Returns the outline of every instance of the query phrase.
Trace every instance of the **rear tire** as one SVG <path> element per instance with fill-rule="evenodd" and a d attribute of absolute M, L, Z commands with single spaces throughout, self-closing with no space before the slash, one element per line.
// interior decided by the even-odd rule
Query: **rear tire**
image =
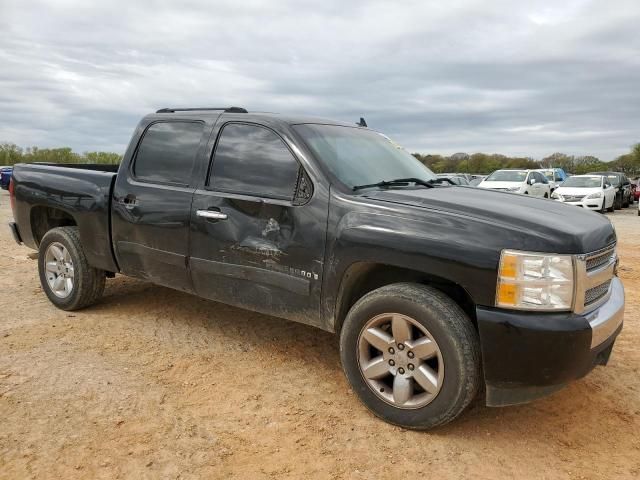
<path fill-rule="evenodd" d="M 95 303 L 102 295 L 105 285 L 105 271 L 90 266 L 85 255 L 80 242 L 78 227 L 58 227 L 47 232 L 40 243 L 38 263 L 40 280 L 43 290 L 51 302 L 60 309 L 69 311 L 81 309 Z"/>
<path fill-rule="evenodd" d="M 607 210 L 608 212 L 613 213 L 615 210 L 614 206 L 615 204 L 615 198 L 614 201 L 611 206 L 612 207 L 608 207 Z"/>
<path fill-rule="evenodd" d="M 478 335 L 471 321 L 460 307 L 446 295 L 431 287 L 409 283 L 399 283 L 382 287 L 367 294 L 352 307 L 345 320 L 340 337 L 340 351 L 343 368 L 350 384 L 365 405 L 372 413 L 390 423 L 412 429 L 429 429 L 452 421 L 467 407 L 478 393 L 481 383 L 480 348 Z M 425 354 L 424 345 L 429 345 L 431 350 Z M 409 328 L 396 327 L 396 322 Z"/>
<path fill-rule="evenodd" d="M 616 196 L 614 200 L 614 209 L 616 210 L 620 210 L 622 207 L 622 197 L 620 197 Z"/>

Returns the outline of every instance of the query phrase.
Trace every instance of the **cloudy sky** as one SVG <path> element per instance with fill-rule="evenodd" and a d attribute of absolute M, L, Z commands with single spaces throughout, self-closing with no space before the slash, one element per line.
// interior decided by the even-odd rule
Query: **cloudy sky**
<path fill-rule="evenodd" d="M 96 150 L 124 152 L 130 133 L 141 116 L 160 107 L 238 105 L 253 110 L 307 114 L 352 121 L 364 116 L 371 127 L 384 132 L 411 151 L 442 153 L 485 151 L 541 157 L 557 151 L 573 154 L 593 154 L 607 161 L 628 151 L 630 144 L 640 141 L 640 1 L 636 0 L 559 0 L 521 2 L 482 0 L 391 1 L 297 0 L 169 1 L 113 0 L 104 2 L 61 0 L 56 1 L 0 0 L 0 140 L 27 146 L 70 146 L 79 151 Z"/>

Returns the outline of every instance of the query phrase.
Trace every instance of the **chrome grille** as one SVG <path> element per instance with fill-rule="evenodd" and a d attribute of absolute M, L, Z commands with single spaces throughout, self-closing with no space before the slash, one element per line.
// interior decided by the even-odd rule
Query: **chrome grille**
<path fill-rule="evenodd" d="M 615 275 L 615 271 L 617 259 L 615 248 L 615 243 L 605 248 L 585 255 L 576 257 L 576 278 L 574 312 L 579 313 L 596 308 L 603 303 L 609 298 L 611 282 Z"/>
<path fill-rule="evenodd" d="M 584 305 L 587 306 L 592 304 L 598 301 L 608 293 L 611 282 L 610 280 L 600 285 L 589 289 L 585 293 Z"/>
<path fill-rule="evenodd" d="M 602 250 L 588 255 L 586 259 L 586 268 L 588 272 L 596 269 L 603 265 L 607 264 L 615 254 L 615 244 Z"/>
<path fill-rule="evenodd" d="M 564 195 L 563 197 L 565 201 L 570 202 L 580 201 L 586 196 L 584 195 Z"/>

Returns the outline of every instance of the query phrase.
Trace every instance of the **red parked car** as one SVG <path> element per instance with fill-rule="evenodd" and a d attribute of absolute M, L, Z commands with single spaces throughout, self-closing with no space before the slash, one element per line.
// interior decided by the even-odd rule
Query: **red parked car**
<path fill-rule="evenodd" d="M 631 182 L 632 194 L 632 198 L 640 202 L 640 178 Z"/>

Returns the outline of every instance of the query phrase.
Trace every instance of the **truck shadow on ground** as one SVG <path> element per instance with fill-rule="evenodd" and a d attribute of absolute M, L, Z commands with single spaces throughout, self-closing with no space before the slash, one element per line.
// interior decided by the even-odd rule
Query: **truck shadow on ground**
<path fill-rule="evenodd" d="M 398 429 L 393 426 L 384 424 L 369 413 L 351 392 L 341 369 L 337 336 L 313 327 L 201 299 L 195 296 L 133 279 L 119 276 L 109 282 L 103 301 L 81 313 L 99 321 L 126 322 L 141 335 L 149 335 L 149 341 L 170 342 L 164 346 L 171 349 L 171 341 L 183 347 L 219 352 L 222 344 L 233 351 L 255 353 L 258 358 L 271 358 L 271 364 L 286 369 L 288 365 L 303 366 L 310 378 L 320 378 L 329 383 L 338 398 L 334 398 L 345 410 L 344 422 L 376 422 L 386 429 Z M 480 397 L 454 423 L 432 430 L 429 434 L 484 440 L 494 435 L 504 438 L 527 438 L 542 441 L 549 435 L 560 438 L 558 442 L 562 445 L 584 440 L 586 435 L 593 435 L 592 424 L 599 421 L 602 435 L 606 435 L 620 427 L 631 428 L 639 417 L 629 416 L 628 406 L 636 401 L 633 392 L 621 382 L 621 374 L 598 368 L 586 378 L 575 382 L 551 396 L 526 405 L 498 408 L 487 408 Z M 265 366 L 265 376 L 274 372 Z M 252 363 L 251 357 L 244 356 L 244 362 Z M 615 364 L 617 357 L 614 351 L 611 362 Z M 319 386 L 317 395 L 322 397 L 323 391 Z"/>

